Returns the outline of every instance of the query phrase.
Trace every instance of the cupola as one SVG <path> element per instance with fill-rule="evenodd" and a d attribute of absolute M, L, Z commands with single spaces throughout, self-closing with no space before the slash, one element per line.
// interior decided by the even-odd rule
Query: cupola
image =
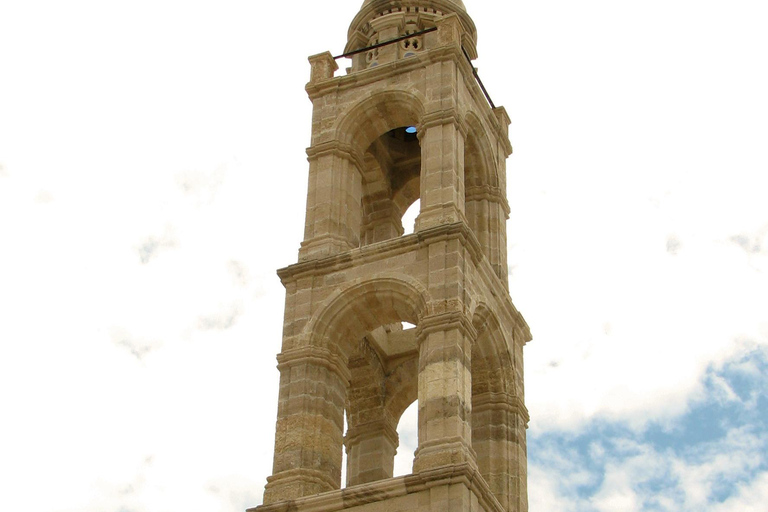
<path fill-rule="evenodd" d="M 399 38 L 403 38 L 398 45 L 389 45 L 353 56 L 352 72 L 370 68 L 386 62 L 413 56 L 424 50 L 434 46 L 437 37 L 435 33 L 423 33 L 426 29 L 434 28 L 436 20 L 453 12 L 458 15 L 463 28 L 462 47 L 472 59 L 476 58 L 477 31 L 461 0 L 365 0 L 359 12 L 350 25 L 345 53 L 373 46 Z M 413 35 L 412 39 L 403 37 Z"/>

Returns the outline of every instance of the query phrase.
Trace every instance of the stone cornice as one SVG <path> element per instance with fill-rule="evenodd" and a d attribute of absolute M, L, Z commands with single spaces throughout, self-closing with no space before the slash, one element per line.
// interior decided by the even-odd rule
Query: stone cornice
<path fill-rule="evenodd" d="M 416 328 L 416 337 L 419 343 L 429 334 L 453 328 L 459 328 L 463 334 L 473 340 L 477 339 L 477 332 L 471 321 L 463 311 L 450 311 L 442 313 L 426 315 L 419 319 L 419 322 Z M 428 303 L 427 310 L 431 309 Z"/>
<path fill-rule="evenodd" d="M 300 262 L 278 270 L 277 273 L 284 285 L 301 277 L 310 276 L 318 276 L 368 262 L 380 260 L 411 251 L 416 246 L 425 246 L 442 240 L 459 238 L 465 241 L 474 262 L 477 263 L 483 256 L 478 242 L 475 236 L 464 222 L 440 225 L 397 238 L 375 243 L 324 258 Z"/>
<path fill-rule="evenodd" d="M 466 59 L 462 54 L 460 48 L 450 46 L 448 47 L 441 47 L 425 50 L 405 59 L 398 59 L 370 68 L 349 73 L 345 75 L 336 76 L 325 80 L 306 83 L 305 89 L 311 100 L 332 92 L 367 85 L 371 83 L 383 80 L 391 76 L 395 76 L 424 68 L 430 64 L 454 59 L 458 60 L 463 59 L 466 63 Z M 470 76 L 474 82 L 474 77 Z"/>
<path fill-rule="evenodd" d="M 422 117 L 418 128 L 417 135 L 420 141 L 427 128 L 451 124 L 455 125 L 463 137 L 467 138 L 468 129 L 466 121 L 455 108 L 425 113 Z"/>
<path fill-rule="evenodd" d="M 474 395 L 472 399 L 472 404 L 473 412 L 482 412 L 483 410 L 492 409 L 497 410 L 502 409 L 515 414 L 519 414 L 525 419 L 526 427 L 531 418 L 522 398 L 517 396 L 511 395 L 507 393 L 495 393 L 489 392 L 478 395 Z"/>
<path fill-rule="evenodd" d="M 519 331 L 518 339 L 525 343 L 531 340 L 530 330 L 524 319 L 513 303 L 508 291 L 497 276 L 484 256 L 475 235 L 464 222 L 440 225 L 411 234 L 365 246 L 322 258 L 303 261 L 278 270 L 277 273 L 284 286 L 302 277 L 316 277 L 348 268 L 362 263 L 378 261 L 414 250 L 414 246 L 424 246 L 438 241 L 457 238 L 464 241 L 478 270 L 489 284 L 493 297 L 501 303 L 513 324 Z"/>
<path fill-rule="evenodd" d="M 353 163 L 363 178 L 365 178 L 364 171 L 365 167 L 363 157 L 357 152 L 353 146 L 338 140 L 323 142 L 310 147 L 306 149 L 307 156 L 310 162 L 326 155 L 332 155 L 347 159 Z"/>
<path fill-rule="evenodd" d="M 248 509 L 246 512 L 334 512 L 371 503 L 380 502 L 424 491 L 438 486 L 464 484 L 476 497 L 482 510 L 493 512 L 506 512 L 492 492 L 488 484 L 475 467 L 465 463 L 446 466 L 409 475 L 358 485 L 301 498 Z"/>
<path fill-rule="evenodd" d="M 339 356 L 324 348 L 313 346 L 305 346 L 285 351 L 277 355 L 278 367 L 278 371 L 282 371 L 296 365 L 307 363 L 317 364 L 331 370 L 346 382 L 351 381 L 351 374 L 347 365 Z"/>
<path fill-rule="evenodd" d="M 461 70 L 461 76 L 474 102 L 499 141 L 503 144 L 507 155 L 512 154 L 512 147 L 507 134 L 507 127 L 503 126 L 498 116 L 488 104 L 482 91 L 474 76 L 472 66 L 467 60 L 458 46 L 444 46 L 427 50 L 406 59 L 399 59 L 371 68 L 324 80 L 314 81 L 307 84 L 305 89 L 311 101 L 324 95 L 362 86 L 396 76 L 424 68 L 434 63 L 449 61 L 454 61 Z M 497 111 L 504 107 L 497 107 Z"/>
<path fill-rule="evenodd" d="M 399 438 L 396 427 L 392 426 L 390 422 L 384 419 L 379 420 L 360 425 L 350 425 L 345 436 L 344 443 L 347 448 L 366 439 L 375 438 L 384 434 L 396 449 L 399 444 Z"/>
<path fill-rule="evenodd" d="M 510 208 L 506 198 L 502 189 L 489 185 L 476 185 L 466 189 L 465 193 L 466 201 L 477 200 L 486 200 L 501 204 L 507 217 L 510 215 Z"/>

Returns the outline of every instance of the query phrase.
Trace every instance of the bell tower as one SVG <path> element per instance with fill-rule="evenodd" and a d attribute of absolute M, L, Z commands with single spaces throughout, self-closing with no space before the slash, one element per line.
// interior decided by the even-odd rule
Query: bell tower
<path fill-rule="evenodd" d="M 251 511 L 464 511 L 527 512 L 526 410 L 523 383 L 523 347 L 530 338 L 529 328 L 511 300 L 508 290 L 506 244 L 506 159 L 512 152 L 507 133 L 509 119 L 504 109 L 490 105 L 470 60 L 476 57 L 476 29 L 461 0 L 365 0 L 349 29 L 346 50 L 352 66 L 336 77 L 337 59 L 328 52 L 310 57 L 311 75 L 306 88 L 313 106 L 305 232 L 297 263 L 277 271 L 286 291 L 282 348 L 278 358 L 280 381 L 273 470 L 265 489 L 264 504 Z M 418 399 L 418 444 L 411 475 L 393 478 L 393 459 L 398 446 L 397 425 L 404 410 Z M 418 199 L 421 207 L 413 234 L 403 235 L 402 214 Z M 347 452 L 346 485 L 341 481 L 342 449 Z"/>

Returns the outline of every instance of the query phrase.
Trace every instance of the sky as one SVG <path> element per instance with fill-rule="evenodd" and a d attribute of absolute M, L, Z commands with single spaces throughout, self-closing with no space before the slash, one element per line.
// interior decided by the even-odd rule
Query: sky
<path fill-rule="evenodd" d="M 310 76 L 306 56 L 327 51 L 339 55 L 361 0 L 279 3 L 247 1 L 0 1 L 0 483 L 0 508 L 22 512 L 238 512 L 261 503 L 264 482 L 271 471 L 284 291 L 274 270 L 295 263 L 303 231 L 311 105 L 303 88 Z M 749 512 L 763 510 L 768 497 L 768 85 L 768 5 L 761 1 L 615 0 L 504 2 L 465 0 L 479 32 L 477 68 L 495 103 L 508 109 L 514 153 L 508 161 L 510 291 L 534 333 L 526 351 L 530 512 Z M 413 409 L 402 420 L 397 472 L 408 473 L 416 436 Z"/>

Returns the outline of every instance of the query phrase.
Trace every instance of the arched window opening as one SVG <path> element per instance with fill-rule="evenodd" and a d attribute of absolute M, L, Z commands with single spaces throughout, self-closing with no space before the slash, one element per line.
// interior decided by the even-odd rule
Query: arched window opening
<path fill-rule="evenodd" d="M 346 447 L 342 447 L 342 454 L 341 477 L 341 488 L 345 488 L 347 485 L 347 461 L 348 455 Z M 343 427 L 343 434 L 346 439 L 348 432 L 348 417 L 349 411 L 345 409 L 343 419 L 344 420 Z"/>
<path fill-rule="evenodd" d="M 402 415 L 398 424 L 397 431 L 399 439 L 399 446 L 394 461 L 394 477 L 411 474 L 413 466 L 414 454 L 418 446 L 418 399 L 408 407 Z"/>
<path fill-rule="evenodd" d="M 415 222 L 418 215 L 420 211 L 420 200 L 417 199 L 405 212 L 402 218 L 402 224 L 404 232 L 403 235 L 412 234 L 415 230 Z"/>
<path fill-rule="evenodd" d="M 417 399 L 418 373 L 418 361 L 415 334 L 415 329 L 403 330 L 400 321 L 371 330 L 360 342 L 358 351 L 350 357 L 349 364 L 351 378 L 346 397 L 346 411 L 349 424 L 345 426 L 342 481 L 346 487 L 373 482 L 412 472 L 413 455 L 418 443 L 417 426 L 418 406 L 413 404 Z M 410 404 L 412 410 L 403 414 Z"/>
<path fill-rule="evenodd" d="M 492 148 L 476 117 L 470 117 L 469 128 L 464 147 L 465 161 L 464 167 L 465 175 L 465 214 L 470 228 L 476 236 L 482 250 L 497 275 L 506 283 L 508 272 L 506 260 L 506 221 L 509 211 L 503 186 L 499 181 Z"/>
<path fill-rule="evenodd" d="M 391 239 L 413 232 L 413 216 L 405 219 L 403 217 L 407 210 L 420 196 L 421 149 L 415 125 L 407 125 L 386 132 L 371 143 L 365 154 L 364 188 L 362 200 L 363 214 L 360 239 L 362 246 Z"/>

